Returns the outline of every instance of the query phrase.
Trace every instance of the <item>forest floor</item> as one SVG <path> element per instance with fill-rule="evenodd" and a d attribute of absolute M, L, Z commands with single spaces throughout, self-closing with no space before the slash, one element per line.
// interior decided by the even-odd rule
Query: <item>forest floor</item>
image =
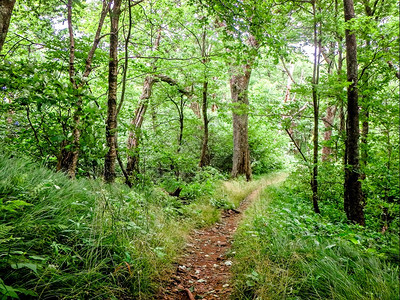
<path fill-rule="evenodd" d="M 183 255 L 177 263 L 175 272 L 165 281 L 164 285 L 157 298 L 161 300 L 228 299 L 232 292 L 230 269 L 233 262 L 229 258 L 229 254 L 234 234 L 245 210 L 257 199 L 262 191 L 267 185 L 276 184 L 285 180 L 286 176 L 281 174 L 272 178 L 260 180 L 260 184 L 242 201 L 238 209 L 233 210 L 231 209 L 223 211 L 220 221 L 216 223 L 211 227 L 200 230 L 195 230 L 190 236 Z"/>

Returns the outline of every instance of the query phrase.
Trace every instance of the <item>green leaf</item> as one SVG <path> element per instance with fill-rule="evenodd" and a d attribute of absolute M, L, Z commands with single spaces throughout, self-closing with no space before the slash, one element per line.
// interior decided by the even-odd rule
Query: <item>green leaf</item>
<path fill-rule="evenodd" d="M 29 257 L 29 258 L 37 260 L 45 261 L 47 259 L 45 258 L 40 256 L 32 255 L 30 256 Z"/>
<path fill-rule="evenodd" d="M 360 244 L 360 241 L 353 237 L 352 237 L 349 239 L 353 244 L 358 245 Z"/>
<path fill-rule="evenodd" d="M 12 263 L 14 264 L 10 264 L 13 269 L 20 269 L 25 267 L 31 270 L 35 273 L 37 273 L 37 264 L 29 263 Z"/>
<path fill-rule="evenodd" d="M 7 297 L 16 298 L 14 299 L 19 299 L 19 297 L 15 291 L 16 290 L 12 287 L 4 284 L 4 282 L 0 277 L 0 292 L 3 296 L 2 299 L 7 299 Z"/>

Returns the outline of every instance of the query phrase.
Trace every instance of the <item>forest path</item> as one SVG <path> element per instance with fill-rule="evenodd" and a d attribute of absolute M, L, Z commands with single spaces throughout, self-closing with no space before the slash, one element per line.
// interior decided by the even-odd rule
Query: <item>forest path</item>
<path fill-rule="evenodd" d="M 232 263 L 226 256 L 231 247 L 233 236 L 241 219 L 245 210 L 255 201 L 266 186 L 279 183 L 286 179 L 286 174 L 279 174 L 272 177 L 261 179 L 257 188 L 250 193 L 241 203 L 238 210 L 226 210 L 222 213 L 221 220 L 210 227 L 199 230 L 194 230 L 190 237 L 183 255 L 178 262 L 176 270 L 156 299 L 171 300 L 216 299 L 228 299 L 232 291 L 230 284 L 231 275 L 230 270 Z"/>

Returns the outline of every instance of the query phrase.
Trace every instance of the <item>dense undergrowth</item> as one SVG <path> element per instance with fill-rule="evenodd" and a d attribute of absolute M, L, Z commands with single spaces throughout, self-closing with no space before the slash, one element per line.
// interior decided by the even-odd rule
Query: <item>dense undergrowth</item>
<path fill-rule="evenodd" d="M 372 226 L 364 228 L 348 224 L 344 214 L 337 210 L 336 203 L 327 201 L 320 203 L 322 215 L 313 214 L 309 196 L 298 190 L 298 175 L 291 177 L 283 186 L 267 188 L 260 200 L 249 209 L 236 234 L 233 249 L 235 260 L 234 271 L 235 298 L 242 299 L 386 299 L 399 299 L 399 252 L 398 223 L 393 222 L 392 226 L 383 233 Z"/>
<path fill-rule="evenodd" d="M 255 184 L 243 188 L 243 182 L 237 181 L 221 184 L 222 175 L 211 170 L 202 171 L 197 174 L 200 179 L 192 188 L 189 183 L 184 188 L 189 191 L 195 190 L 197 194 L 187 198 L 185 206 L 178 198 L 169 196 L 163 189 L 148 185 L 130 189 L 123 185 L 105 185 L 99 180 L 80 179 L 72 181 L 62 174 L 52 172 L 33 163 L 25 158 L 14 158 L 9 155 L 0 155 L 0 293 L 3 297 L 16 298 L 111 299 L 150 298 L 157 289 L 157 283 L 183 248 L 186 234 L 195 227 L 201 227 L 213 223 L 219 219 L 220 209 L 234 206 L 250 193 Z"/>

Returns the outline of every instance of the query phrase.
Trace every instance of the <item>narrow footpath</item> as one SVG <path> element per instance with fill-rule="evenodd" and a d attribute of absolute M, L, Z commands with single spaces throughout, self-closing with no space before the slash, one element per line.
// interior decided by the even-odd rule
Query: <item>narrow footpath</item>
<path fill-rule="evenodd" d="M 195 230 L 191 235 L 184 254 L 179 261 L 175 272 L 165 284 L 157 299 L 162 300 L 226 299 L 228 299 L 232 291 L 230 283 L 230 268 L 233 262 L 225 255 L 230 251 L 233 236 L 244 212 L 249 206 L 259 195 L 266 186 L 283 181 L 286 177 L 278 176 L 270 180 L 264 180 L 260 181 L 260 186 L 247 196 L 241 203 L 240 207 L 236 210 L 226 210 L 222 213 L 221 220 L 211 227 L 200 230 Z"/>

